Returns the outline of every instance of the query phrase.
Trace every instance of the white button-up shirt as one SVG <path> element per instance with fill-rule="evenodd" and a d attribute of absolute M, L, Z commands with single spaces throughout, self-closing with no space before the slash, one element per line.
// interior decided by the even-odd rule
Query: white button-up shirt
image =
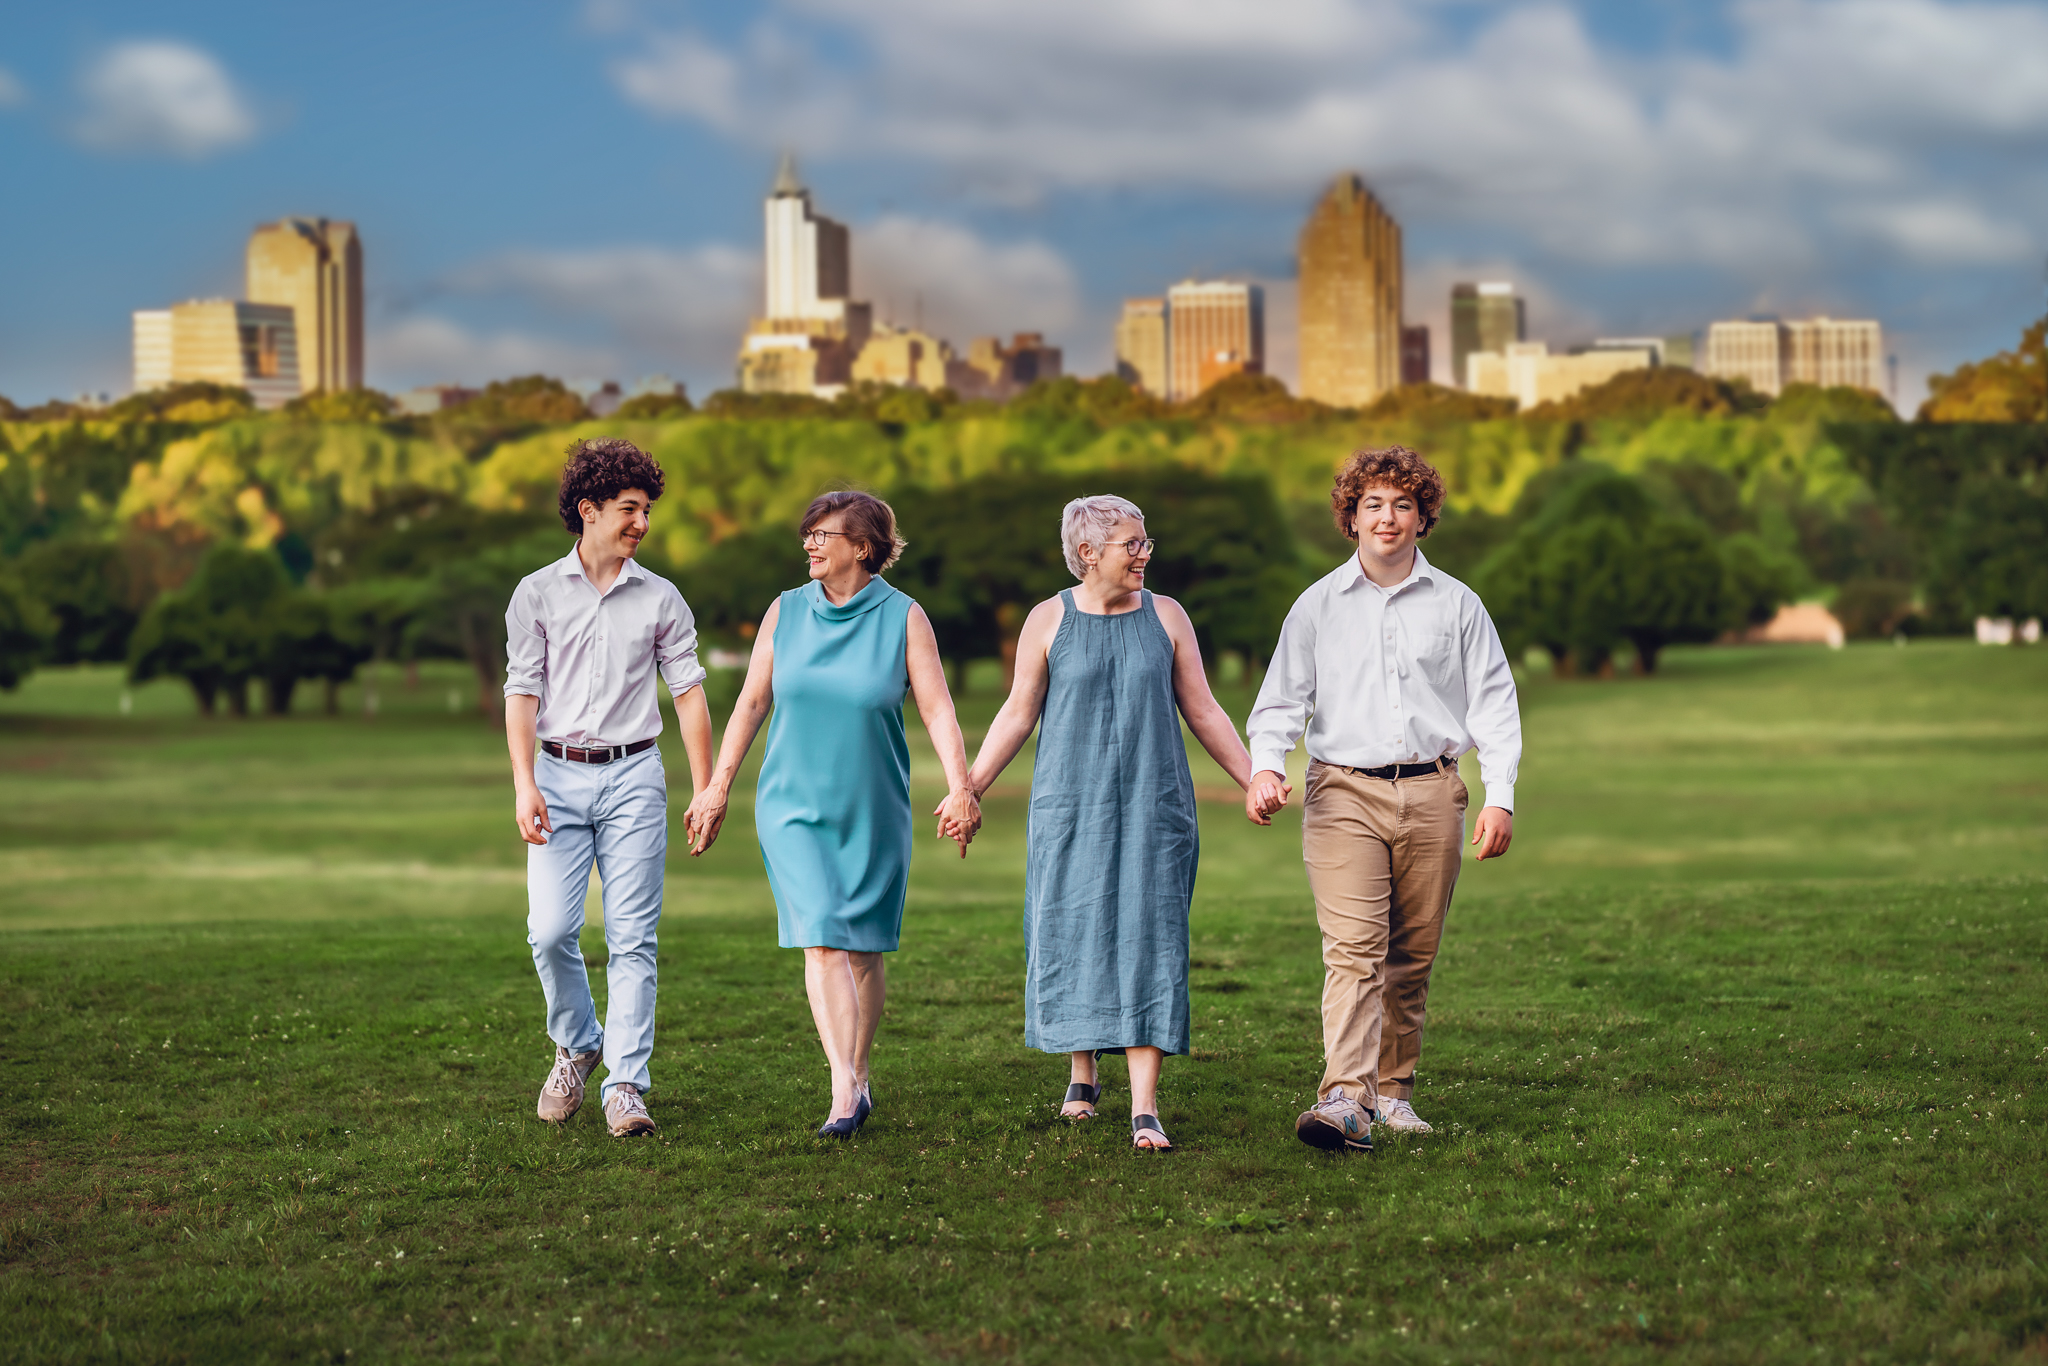
<path fill-rule="evenodd" d="M 697 635 L 691 610 L 673 584 L 627 559 L 611 588 L 601 594 L 587 576 L 574 546 L 566 556 L 520 581 L 507 607 L 507 696 L 528 695 L 539 698 L 537 737 L 580 748 L 627 745 L 659 736 L 663 722 L 651 682 L 657 667 L 674 697 L 702 683 L 706 675 L 697 658 Z"/>
<path fill-rule="evenodd" d="M 1306 730 L 1308 754 L 1326 763 L 1362 769 L 1456 757 L 1477 746 L 1487 804 L 1512 811 L 1522 743 L 1516 686 L 1499 637 L 1480 599 L 1466 585 L 1430 566 L 1418 548 L 1410 574 L 1393 588 L 1382 588 L 1367 578 L 1356 554 L 1303 593 L 1289 613 L 1247 726 L 1252 769 L 1285 773 L 1285 758 Z"/>

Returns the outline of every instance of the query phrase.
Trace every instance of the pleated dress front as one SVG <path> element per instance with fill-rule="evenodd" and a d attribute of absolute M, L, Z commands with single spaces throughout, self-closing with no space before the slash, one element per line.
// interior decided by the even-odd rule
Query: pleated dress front
<path fill-rule="evenodd" d="M 1189 1049 L 1189 911 L 1200 851 L 1194 794 L 1173 686 L 1173 645 L 1146 591 L 1137 610 L 1112 616 L 1079 612 L 1071 591 L 1062 591 L 1063 617 L 1048 652 L 1048 684 L 1036 748 L 1027 840 L 1025 1016 L 1027 1045 L 1052 1053 L 1149 1045 L 1178 1056 Z"/>
<path fill-rule="evenodd" d="M 906 629 L 912 600 L 877 576 L 844 604 L 831 604 L 817 581 L 783 593 L 773 641 L 773 709 L 755 803 L 757 833 L 777 911 L 782 947 L 824 947 L 867 952 L 895 951 L 899 943 L 912 843 L 909 762 L 901 708 L 907 690 Z"/>

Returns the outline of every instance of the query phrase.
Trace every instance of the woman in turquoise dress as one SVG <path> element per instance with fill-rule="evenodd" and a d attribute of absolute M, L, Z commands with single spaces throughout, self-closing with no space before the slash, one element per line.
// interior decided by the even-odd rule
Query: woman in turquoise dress
<path fill-rule="evenodd" d="M 731 784 L 763 720 L 773 712 L 755 802 L 757 834 L 777 907 L 781 946 L 804 949 L 806 989 L 832 1077 L 831 1110 L 821 1136 L 851 1137 L 874 1109 L 868 1062 L 886 997 L 882 955 L 898 948 L 911 850 L 910 766 L 901 712 L 906 692 L 913 696 L 946 774 L 950 792 L 939 811 L 964 850 L 980 812 L 965 787 L 966 753 L 930 622 L 919 606 L 879 577 L 903 549 L 889 505 L 863 492 L 834 492 L 814 500 L 800 525 L 812 581 L 781 594 L 760 625 L 748 672 L 711 781 L 692 803 L 685 820 L 700 856 L 715 839 L 725 816 Z"/>
<path fill-rule="evenodd" d="M 1072 501 L 1062 515 L 1065 560 L 1080 584 L 1033 609 L 1020 634 L 1013 687 L 967 778 L 975 796 L 985 792 L 1038 728 L 1027 838 L 1025 1039 L 1029 1047 L 1070 1055 L 1071 1078 L 1062 1115 L 1090 1119 L 1100 1098 L 1096 1054 L 1124 1052 L 1129 1069 L 1134 1147 L 1162 1151 L 1172 1146 L 1157 1117 L 1156 1087 L 1164 1055 L 1189 1051 L 1189 911 L 1200 849 L 1193 787 L 1180 720 L 1241 789 L 1250 779 L 1250 758 L 1234 726 L 1210 692 L 1192 623 L 1178 603 L 1143 589 L 1152 548 L 1139 508 L 1119 497 L 1101 496 Z"/>

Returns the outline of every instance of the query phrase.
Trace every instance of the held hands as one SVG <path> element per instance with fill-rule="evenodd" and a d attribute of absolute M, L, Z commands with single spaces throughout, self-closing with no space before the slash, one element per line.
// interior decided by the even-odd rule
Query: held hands
<path fill-rule="evenodd" d="M 977 796 L 968 788 L 957 788 L 949 792 L 947 796 L 934 810 L 933 814 L 940 818 L 935 837 L 954 839 L 959 845 L 961 858 L 966 858 L 967 848 L 982 824 L 982 817 Z"/>
<path fill-rule="evenodd" d="M 685 814 L 685 827 L 690 841 L 692 857 L 700 857 L 709 850 L 718 836 L 727 812 L 728 799 L 726 788 L 714 782 L 696 794 Z"/>
<path fill-rule="evenodd" d="M 1484 807 L 1475 825 L 1470 843 L 1478 849 L 1476 858 L 1481 861 L 1506 854 L 1512 839 L 1512 814 L 1504 808 L 1493 806 Z"/>
<path fill-rule="evenodd" d="M 1272 814 L 1283 808 L 1291 794 L 1292 788 L 1283 774 L 1269 770 L 1262 770 L 1252 775 L 1252 779 L 1246 790 L 1245 811 L 1248 820 L 1257 825 L 1270 826 Z"/>
<path fill-rule="evenodd" d="M 545 800 L 536 785 L 528 784 L 515 788 L 515 826 L 522 840 L 530 844 L 544 846 L 547 842 L 546 836 L 552 833 L 552 827 Z"/>

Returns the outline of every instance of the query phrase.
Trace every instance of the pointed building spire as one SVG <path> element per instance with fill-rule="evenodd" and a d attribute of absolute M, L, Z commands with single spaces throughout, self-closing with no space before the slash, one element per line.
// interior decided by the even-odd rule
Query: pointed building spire
<path fill-rule="evenodd" d="M 798 177 L 793 151 L 785 150 L 781 157 L 772 192 L 775 197 L 800 196 L 806 193 Z"/>

